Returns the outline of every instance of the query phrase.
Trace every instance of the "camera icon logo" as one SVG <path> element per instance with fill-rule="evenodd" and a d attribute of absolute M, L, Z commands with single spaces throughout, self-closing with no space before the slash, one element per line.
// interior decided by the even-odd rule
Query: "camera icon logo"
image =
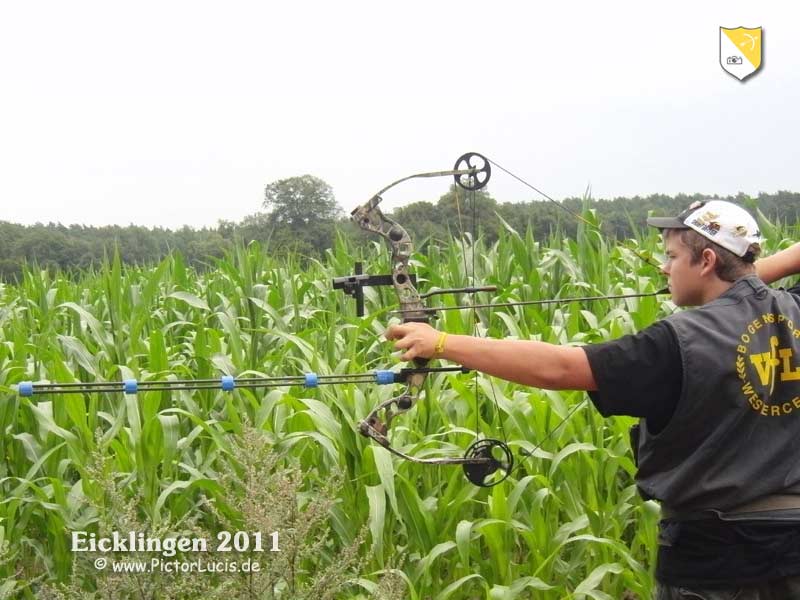
<path fill-rule="evenodd" d="M 744 27 L 737 27 L 731 28 L 719 27 L 719 63 L 723 70 L 741 82 L 752 75 L 762 67 L 762 60 L 763 28 L 759 27 L 750 28 Z"/>

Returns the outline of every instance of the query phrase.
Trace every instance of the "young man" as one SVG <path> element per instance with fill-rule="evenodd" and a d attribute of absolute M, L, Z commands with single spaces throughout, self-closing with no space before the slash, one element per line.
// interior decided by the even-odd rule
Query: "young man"
<path fill-rule="evenodd" d="M 586 390 L 601 414 L 639 416 L 637 484 L 642 495 L 662 503 L 657 571 L 658 599 L 697 598 L 800 598 L 800 312 L 800 287 L 785 292 L 768 288 L 758 275 L 770 282 L 800 270 L 800 244 L 756 263 L 761 238 L 756 222 L 745 210 L 728 202 L 713 200 L 693 204 L 676 218 L 648 218 L 648 224 L 663 231 L 667 260 L 663 267 L 675 305 L 699 307 L 671 315 L 640 332 L 605 343 L 576 347 L 521 340 L 489 339 L 442 333 L 422 323 L 389 326 L 385 335 L 403 352 L 402 360 L 435 356 L 511 381 L 540 388 Z"/>

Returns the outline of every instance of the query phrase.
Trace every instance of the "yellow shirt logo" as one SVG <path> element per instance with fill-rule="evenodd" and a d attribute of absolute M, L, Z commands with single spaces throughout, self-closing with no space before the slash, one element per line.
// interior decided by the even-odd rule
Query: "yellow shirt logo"
<path fill-rule="evenodd" d="M 800 408 L 800 398 L 798 384 L 800 380 L 800 352 L 798 352 L 798 342 L 800 338 L 800 327 L 782 314 L 766 313 L 749 323 L 741 335 L 736 350 L 736 370 L 741 383 L 741 390 L 751 408 L 763 416 L 782 416 L 791 414 Z"/>

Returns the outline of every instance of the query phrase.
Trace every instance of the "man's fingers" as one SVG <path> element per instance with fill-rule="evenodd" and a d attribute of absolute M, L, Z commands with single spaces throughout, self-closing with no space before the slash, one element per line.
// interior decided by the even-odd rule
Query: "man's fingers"
<path fill-rule="evenodd" d="M 416 354 L 413 349 L 406 350 L 402 349 L 395 352 L 391 353 L 391 356 L 401 361 L 409 361 L 416 357 Z"/>
<path fill-rule="evenodd" d="M 394 354 L 397 354 L 401 360 L 406 361 L 412 360 L 414 358 L 418 355 L 418 351 L 413 343 L 403 340 L 395 343 L 395 347 L 399 350 Z"/>
<path fill-rule="evenodd" d="M 384 335 L 385 339 L 392 340 L 402 338 L 405 333 L 402 325 L 391 325 L 385 330 Z"/>
<path fill-rule="evenodd" d="M 388 327 L 384 332 L 384 336 L 387 341 L 394 341 L 394 347 L 397 351 L 392 355 L 399 356 L 400 360 L 409 361 L 424 355 L 425 350 L 424 335 L 429 326 L 424 326 L 418 323 L 408 323 L 406 324 L 395 324 Z"/>
<path fill-rule="evenodd" d="M 409 338 L 407 328 L 400 325 L 393 325 L 388 327 L 384 334 L 385 338 L 389 341 L 395 340 L 394 345 L 396 351 L 392 353 L 392 356 L 397 358 L 402 361 L 410 361 L 417 355 L 413 350 L 414 341 Z"/>

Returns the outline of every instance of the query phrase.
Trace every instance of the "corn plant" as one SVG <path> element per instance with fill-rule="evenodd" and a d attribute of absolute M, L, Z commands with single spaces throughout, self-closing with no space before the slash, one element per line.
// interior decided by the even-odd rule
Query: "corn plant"
<path fill-rule="evenodd" d="M 62 274 L 27 266 L 19 283 L 0 286 L 0 487 L 0 597 L 108 597 L 109 580 L 80 565 L 69 543 L 71 531 L 97 532 L 131 523 L 150 532 L 203 531 L 211 535 L 230 527 L 299 528 L 287 516 L 281 524 L 262 515 L 273 497 L 287 503 L 270 481 L 285 468 L 295 474 L 286 482 L 297 511 L 304 511 L 316 497 L 331 497 L 324 505 L 324 544 L 298 538 L 291 577 L 253 584 L 238 578 L 156 582 L 140 579 L 124 584 L 142 598 L 170 597 L 170 589 L 208 597 L 215 588 L 235 597 L 300 598 L 323 582 L 340 597 L 453 598 L 649 598 L 659 508 L 637 496 L 626 418 L 603 419 L 579 393 L 543 391 L 471 374 L 430 376 L 424 399 L 393 427 L 393 444 L 416 455 L 459 455 L 475 438 L 473 425 L 494 438 L 501 427 L 513 450 L 532 453 L 504 483 L 488 490 L 472 487 L 454 467 L 433 467 L 400 461 L 359 435 L 355 424 L 393 390 L 370 385 L 267 389 L 152 391 L 131 395 L 105 392 L 19 397 L 12 386 L 26 380 L 59 382 L 266 377 L 314 372 L 323 375 L 357 373 L 395 366 L 390 346 L 381 339 L 394 300 L 386 289 L 366 288 L 366 317 L 357 317 L 347 298 L 331 292 L 330 279 L 349 273 L 357 257 L 371 274 L 390 271 L 384 251 L 376 242 L 358 248 L 341 236 L 322 260 L 276 259 L 258 245 L 239 246 L 202 273 L 190 269 L 176 253 L 150 268 L 124 265 L 116 255 L 94 270 Z M 443 312 L 437 325 L 450 332 L 575 344 L 599 342 L 640 329 L 676 309 L 665 296 L 578 303 L 570 297 L 656 291 L 663 286 L 659 274 L 636 255 L 660 256 L 658 237 L 650 231 L 624 243 L 612 243 L 586 227 L 572 240 L 555 233 L 542 240 L 508 226 L 492 246 L 471 238 L 445 245 L 430 244 L 414 261 L 420 288 L 497 285 L 488 303 L 556 298 L 562 301 L 546 305 Z M 787 245 L 788 228 L 764 226 L 771 249 Z M 243 467 L 242 446 L 250 448 L 259 461 Z M 108 514 L 122 505 L 126 518 L 109 525 Z M 441 303 L 455 305 L 465 299 L 441 297 Z"/>

